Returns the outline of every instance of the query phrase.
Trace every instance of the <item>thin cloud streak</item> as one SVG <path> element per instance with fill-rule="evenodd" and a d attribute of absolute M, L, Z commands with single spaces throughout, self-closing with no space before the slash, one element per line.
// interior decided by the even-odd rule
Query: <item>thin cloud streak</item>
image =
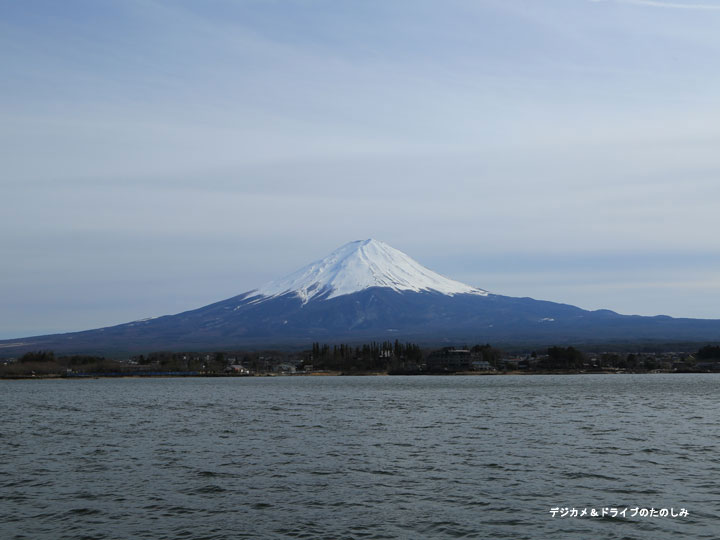
<path fill-rule="evenodd" d="M 611 3 L 628 4 L 642 6 L 661 8 L 674 9 L 701 10 L 716 11 L 720 11 L 720 5 L 710 4 L 687 4 L 672 2 L 664 2 L 657 0 L 590 0 L 595 3 Z"/>

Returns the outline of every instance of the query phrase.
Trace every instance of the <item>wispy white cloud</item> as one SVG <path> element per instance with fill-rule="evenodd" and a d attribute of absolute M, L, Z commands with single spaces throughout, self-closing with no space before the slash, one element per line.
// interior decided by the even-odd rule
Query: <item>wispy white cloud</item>
<path fill-rule="evenodd" d="M 700 3 L 691 3 L 667 2 L 660 0 L 590 0 L 593 2 L 601 2 L 605 3 L 609 2 L 625 4 L 671 9 L 703 10 L 716 11 L 720 11 L 720 4 Z"/>

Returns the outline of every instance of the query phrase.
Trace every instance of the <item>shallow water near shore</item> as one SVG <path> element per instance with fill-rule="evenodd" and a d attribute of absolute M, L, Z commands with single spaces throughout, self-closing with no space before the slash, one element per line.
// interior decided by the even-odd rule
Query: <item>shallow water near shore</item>
<path fill-rule="evenodd" d="M 718 538 L 720 506 L 720 420 L 720 374 L 659 375 L 620 375 L 472 377 L 322 377 L 52 380 L 0 381 L 2 459 L 0 465 L 0 539 L 239 538 L 392 538 L 633 539 Z M 552 517 L 552 508 L 627 510 L 626 517 Z M 688 510 L 686 517 L 630 517 L 634 508 Z"/>

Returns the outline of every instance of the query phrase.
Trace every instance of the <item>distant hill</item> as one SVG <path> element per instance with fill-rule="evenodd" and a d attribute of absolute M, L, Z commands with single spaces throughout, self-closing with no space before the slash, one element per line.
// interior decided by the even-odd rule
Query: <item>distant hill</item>
<path fill-rule="evenodd" d="M 0 355 L 15 355 L 29 350 L 48 349 L 64 353 L 118 353 L 158 350 L 195 350 L 310 346 L 313 341 L 346 342 L 393 339 L 408 340 L 423 344 L 499 342 L 508 343 L 564 343 L 682 341 L 691 342 L 720 341 L 720 320 L 631 316 L 623 315 L 607 310 L 590 311 L 566 304 L 498 295 L 442 276 L 424 267 L 405 254 L 380 241 L 371 239 L 348 243 L 321 260 L 316 261 L 286 277 L 235 297 L 187 312 L 86 331 L 0 341 Z"/>

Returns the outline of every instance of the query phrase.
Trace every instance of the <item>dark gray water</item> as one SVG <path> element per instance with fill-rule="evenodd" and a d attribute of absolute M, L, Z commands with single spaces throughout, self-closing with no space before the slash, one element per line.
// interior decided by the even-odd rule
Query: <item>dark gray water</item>
<path fill-rule="evenodd" d="M 1 381 L 0 539 L 109 539 L 362 538 L 663 539 L 720 537 L 720 417 L 720 375 L 657 375 L 458 377 L 292 377 L 228 379 L 166 379 Z M 625 517 L 551 517 L 551 507 L 584 509 L 629 508 Z M 689 510 L 688 517 L 629 517 L 635 508 Z"/>

